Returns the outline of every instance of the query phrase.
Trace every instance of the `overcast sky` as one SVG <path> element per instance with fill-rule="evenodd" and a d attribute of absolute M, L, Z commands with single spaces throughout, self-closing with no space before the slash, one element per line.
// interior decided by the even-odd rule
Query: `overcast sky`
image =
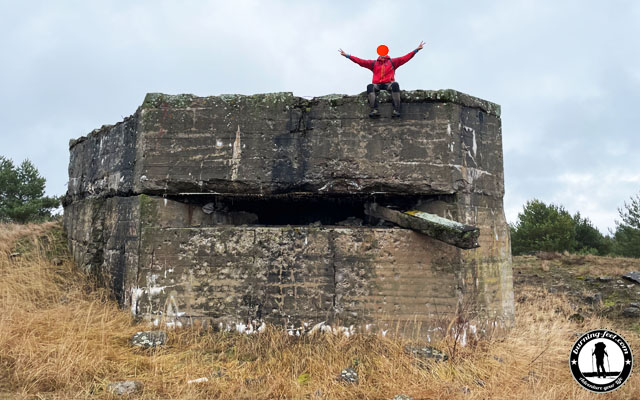
<path fill-rule="evenodd" d="M 177 1 L 0 1 L 0 154 L 19 162 L 28 157 L 47 179 L 47 194 L 61 195 L 66 191 L 69 139 L 84 135 L 104 124 L 114 124 L 135 111 L 147 92 L 191 93 L 203 96 L 230 93 L 248 94 L 287 91 L 299 96 L 317 96 L 333 93 L 358 94 L 370 83 L 371 73 L 338 55 L 338 47 L 363 58 L 374 58 L 377 45 L 387 44 L 393 57 L 406 54 L 424 40 L 426 49 L 395 73 L 402 89 L 455 89 L 502 105 L 506 218 L 513 223 L 527 200 L 535 198 L 560 205 L 589 218 L 604 233 L 615 226 L 619 206 L 640 191 L 640 158 L 638 154 L 640 91 L 640 1 L 571 1 L 549 0 L 523 1 Z"/>

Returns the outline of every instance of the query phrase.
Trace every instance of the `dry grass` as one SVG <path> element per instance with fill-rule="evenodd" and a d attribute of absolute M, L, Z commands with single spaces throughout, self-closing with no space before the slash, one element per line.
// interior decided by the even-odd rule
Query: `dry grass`
<path fill-rule="evenodd" d="M 640 259 L 620 257 L 603 257 L 592 255 L 563 254 L 557 253 L 542 252 L 534 256 L 520 256 L 515 258 L 520 267 L 533 269 L 546 266 L 552 266 L 565 267 L 570 271 L 579 274 L 597 276 L 619 276 L 627 272 L 640 270 Z"/>
<path fill-rule="evenodd" d="M 167 346 L 158 350 L 133 349 L 127 342 L 133 334 L 149 327 L 134 323 L 127 313 L 108 300 L 104 292 L 93 290 L 83 276 L 74 270 L 67 254 L 62 251 L 58 224 L 31 225 L 0 225 L 0 397 L 29 398 L 111 398 L 104 390 L 107 383 L 115 380 L 136 379 L 144 383 L 146 388 L 137 398 L 303 399 L 389 399 L 402 392 L 418 399 L 589 399 L 598 397 L 575 384 L 568 367 L 568 353 L 578 333 L 591 329 L 609 327 L 624 335 L 638 356 L 640 352 L 640 337 L 622 326 L 612 326 L 610 321 L 587 318 L 581 326 L 566 319 L 573 311 L 565 297 L 549 295 L 533 287 L 523 289 L 529 302 L 517 305 L 517 324 L 506 337 L 478 342 L 476 346 L 462 348 L 453 360 L 420 368 L 403 349 L 406 342 L 375 336 L 335 336 L 327 334 L 297 338 L 273 327 L 257 335 L 206 332 L 194 328 L 171 331 Z M 605 397 L 609 399 L 640 399 L 640 376 L 635 372 L 624 387 Z M 355 385 L 338 382 L 336 377 L 342 369 L 354 365 L 360 376 L 360 383 Z M 207 376 L 207 382 L 190 385 L 186 381 Z M 62 264 L 55 266 L 51 255 L 56 253 Z M 16 248 L 21 249 L 21 255 L 10 257 Z"/>

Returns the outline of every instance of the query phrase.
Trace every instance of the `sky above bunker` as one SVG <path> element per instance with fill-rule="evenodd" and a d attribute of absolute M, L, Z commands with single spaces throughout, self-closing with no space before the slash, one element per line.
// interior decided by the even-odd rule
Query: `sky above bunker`
<path fill-rule="evenodd" d="M 617 209 L 640 190 L 640 159 L 637 155 L 637 108 L 640 101 L 640 3 L 633 1 L 463 1 L 345 2 L 248 1 L 220 2 L 119 1 L 105 2 L 40 1 L 18 2 L 0 0 L 0 49 L 4 57 L 0 67 L 0 154 L 19 162 L 29 157 L 47 179 L 47 194 L 60 195 L 66 191 L 69 139 L 84 135 L 104 124 L 114 124 L 135 111 L 147 92 L 188 93 L 204 96 L 231 93 L 249 94 L 284 91 L 309 97 L 335 93 L 356 94 L 365 90 L 372 73 L 339 56 L 338 48 L 362 58 L 375 58 L 377 45 L 386 44 L 392 57 L 404 55 L 425 40 L 425 49 L 395 73 L 401 89 L 455 89 L 502 105 L 505 182 L 505 210 L 508 221 L 514 222 L 525 201 L 535 198 L 564 206 L 572 213 L 579 211 L 605 233 L 616 225 Z"/>

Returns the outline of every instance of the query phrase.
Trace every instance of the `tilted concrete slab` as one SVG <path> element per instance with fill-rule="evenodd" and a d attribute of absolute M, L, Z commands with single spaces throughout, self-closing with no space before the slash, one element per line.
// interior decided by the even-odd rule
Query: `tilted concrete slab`
<path fill-rule="evenodd" d="M 414 230 L 441 241 L 463 249 L 470 249 L 478 247 L 479 228 L 467 225 L 429 213 L 413 210 L 402 212 L 385 207 L 374 203 L 366 204 L 365 211 L 366 214 L 386 220 L 403 227 Z"/>

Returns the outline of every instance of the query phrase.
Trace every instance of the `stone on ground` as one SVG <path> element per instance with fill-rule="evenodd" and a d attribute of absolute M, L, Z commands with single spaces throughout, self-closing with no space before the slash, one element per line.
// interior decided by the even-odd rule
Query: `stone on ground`
<path fill-rule="evenodd" d="M 145 348 L 157 347 L 165 344 L 167 339 L 167 333 L 163 331 L 141 331 L 143 332 L 138 332 L 132 337 L 131 342 L 132 346 L 137 346 Z"/>
<path fill-rule="evenodd" d="M 632 304 L 627 307 L 623 310 L 623 314 L 625 317 L 632 318 L 639 318 L 640 316 L 640 308 L 635 306 Z"/>
<path fill-rule="evenodd" d="M 119 396 L 132 394 L 137 393 L 143 390 L 144 386 L 141 382 L 132 380 L 122 381 L 113 382 L 107 385 L 106 391 L 109 393 L 114 394 Z"/>
<path fill-rule="evenodd" d="M 342 370 L 340 374 L 338 379 L 345 382 L 357 384 L 359 382 L 359 378 L 357 372 L 352 368 L 347 368 Z"/>
<path fill-rule="evenodd" d="M 640 272 L 636 271 L 632 272 L 629 272 L 625 274 L 622 275 L 622 277 L 635 283 L 639 283 L 640 285 Z"/>
<path fill-rule="evenodd" d="M 448 356 L 446 354 L 435 348 L 430 346 L 413 346 L 407 345 L 404 350 L 418 359 L 423 360 L 444 361 L 448 360 Z"/>

